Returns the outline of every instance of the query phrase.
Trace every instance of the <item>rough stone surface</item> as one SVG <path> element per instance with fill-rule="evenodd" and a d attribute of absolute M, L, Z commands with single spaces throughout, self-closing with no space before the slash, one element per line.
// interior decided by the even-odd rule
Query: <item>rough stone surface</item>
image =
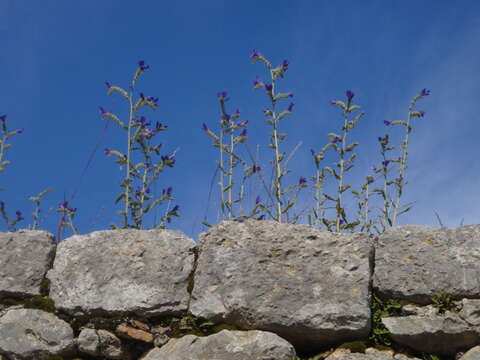
<path fill-rule="evenodd" d="M 199 337 L 192 335 L 187 335 L 180 338 L 170 340 L 167 344 L 160 348 L 156 348 L 147 353 L 141 360 L 250 360 L 254 359 L 269 360 L 291 360 L 295 355 L 295 351 L 292 345 L 285 340 L 272 333 L 261 331 L 234 331 L 224 330 L 216 334 L 205 337 Z"/>
<path fill-rule="evenodd" d="M 461 357 L 460 356 L 459 360 L 479 360 L 480 358 L 480 346 L 476 346 L 468 351 Z"/>
<path fill-rule="evenodd" d="M 42 360 L 50 355 L 69 355 L 74 349 L 74 342 L 73 331 L 69 324 L 50 313 L 35 309 L 13 309 L 7 311 L 0 319 L 0 352 L 13 360 L 28 360 L 35 359 Z"/>
<path fill-rule="evenodd" d="M 381 351 L 374 348 L 369 348 L 363 353 L 352 353 L 348 350 L 343 349 L 339 349 L 334 352 L 324 360 L 420 360 L 420 359 L 408 356 L 401 354 L 396 354 L 392 351 Z"/>
<path fill-rule="evenodd" d="M 84 235 L 75 235 L 61 242 L 58 246 L 53 268 L 47 275 L 51 282 L 50 296 L 58 308 L 71 312 L 80 311 L 87 313 L 117 313 L 132 312 L 142 315 L 156 315 L 177 314 L 187 309 L 189 295 L 187 289 L 189 275 L 193 269 L 195 242 L 179 231 L 165 230 L 112 230 L 110 231 L 99 231 Z"/>
<path fill-rule="evenodd" d="M 464 298 L 480 298 L 480 225 L 473 225 L 452 229 L 413 225 L 390 228 L 378 237 L 375 254 L 375 263 L 374 286 L 383 296 L 409 300 L 419 304 L 427 304 L 432 302 L 432 297 L 440 293 L 446 293 L 452 295 L 455 299 Z"/>
<path fill-rule="evenodd" d="M 41 283 L 52 263 L 55 255 L 55 244 L 53 235 L 45 231 L 31 230 L 22 230 L 15 232 L 0 233 L 0 298 L 12 296 L 32 296 L 40 294 Z"/>
<path fill-rule="evenodd" d="M 382 319 L 383 324 L 390 331 L 392 340 L 400 344 L 406 345 L 419 352 L 434 353 L 449 355 L 453 355 L 458 352 L 468 349 L 480 343 L 480 329 L 471 326 L 457 314 L 449 311 L 444 314 L 438 315 L 423 315 L 425 316 L 414 315 L 399 317 L 387 317 Z"/>
<path fill-rule="evenodd" d="M 92 356 L 101 356 L 110 359 L 128 359 L 130 358 L 127 353 L 123 348 L 120 339 L 110 332 L 103 330 L 98 330 L 86 328 L 81 331 L 77 341 L 79 351 Z"/>
<path fill-rule="evenodd" d="M 368 237 L 363 234 L 341 234 L 324 231 L 305 225 L 283 224 L 271 221 L 248 220 L 244 222 L 225 221 L 200 236 L 199 254 L 190 310 L 194 315 L 219 322 L 232 324 L 244 329 L 254 329 L 270 331 L 276 333 L 296 346 L 309 347 L 367 336 L 370 328 L 369 285 L 372 247 Z"/>

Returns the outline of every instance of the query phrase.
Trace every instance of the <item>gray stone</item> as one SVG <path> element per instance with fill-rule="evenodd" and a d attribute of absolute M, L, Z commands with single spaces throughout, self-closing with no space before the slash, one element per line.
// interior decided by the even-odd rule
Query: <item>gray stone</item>
<path fill-rule="evenodd" d="M 480 343 L 480 334 L 477 328 L 471 326 L 461 318 L 458 314 L 447 311 L 445 314 L 424 316 L 415 315 L 400 317 L 390 317 L 382 318 L 382 322 L 389 331 L 392 340 L 399 344 L 406 345 L 419 352 L 434 353 L 452 355 L 460 351 L 465 350 Z"/>
<path fill-rule="evenodd" d="M 22 230 L 15 232 L 0 233 L 0 298 L 12 296 L 22 296 L 20 297 L 39 295 L 40 291 L 41 283 L 52 264 L 55 254 L 55 244 L 53 235 L 45 231 L 31 230 Z"/>
<path fill-rule="evenodd" d="M 108 359 L 130 359 L 127 353 L 123 348 L 120 339 L 113 334 L 105 330 L 99 330 L 83 328 L 77 340 L 78 348 L 83 353 L 94 356 L 102 356 Z"/>
<path fill-rule="evenodd" d="M 462 308 L 460 312 L 459 311 L 459 316 L 463 319 L 469 324 L 473 326 L 479 327 L 480 332 L 480 299 L 462 299 Z"/>
<path fill-rule="evenodd" d="M 187 335 L 180 338 L 171 339 L 167 344 L 160 348 L 156 348 L 147 353 L 141 360 L 245 360 L 259 359 L 264 360 L 291 360 L 295 355 L 295 351 L 292 345 L 285 340 L 272 333 L 261 331 L 235 331 L 223 330 L 216 334 L 205 337 L 199 337 L 192 335 Z"/>
<path fill-rule="evenodd" d="M 373 348 L 369 348 L 363 353 L 352 353 L 348 350 L 344 349 L 338 349 L 324 360 L 421 360 L 414 357 L 407 356 L 402 354 L 395 354 L 392 350 L 385 351 L 381 351 L 377 349 Z"/>
<path fill-rule="evenodd" d="M 460 360 L 479 360 L 480 358 L 480 346 L 477 346 L 467 351 L 463 356 L 458 359 Z"/>
<path fill-rule="evenodd" d="M 404 299 L 420 304 L 427 304 L 432 302 L 432 297 L 440 293 L 445 293 L 451 295 L 456 299 L 464 297 L 469 298 L 480 298 L 480 225 L 474 225 L 453 229 L 413 225 L 390 228 L 378 237 L 375 253 L 375 263 L 374 286 L 383 296 Z"/>
<path fill-rule="evenodd" d="M 13 309 L 7 311 L 0 319 L 0 352 L 13 360 L 42 360 L 52 355 L 58 355 L 63 356 L 71 354 L 75 347 L 74 342 L 73 331 L 69 324 L 50 313 L 35 309 Z"/>
<path fill-rule="evenodd" d="M 200 236 L 199 254 L 190 309 L 192 314 L 218 322 L 232 324 L 244 329 L 256 329 L 274 332 L 298 347 L 324 346 L 328 344 L 367 336 L 370 328 L 369 288 L 372 247 L 368 237 L 363 234 L 343 234 L 327 232 L 305 225 L 284 224 L 271 221 L 248 220 L 243 222 L 225 221 Z"/>
<path fill-rule="evenodd" d="M 195 242 L 179 231 L 165 230 L 113 230 L 93 232 L 89 234 L 72 236 L 59 244 L 53 268 L 47 275 L 51 282 L 50 297 L 54 300 L 57 307 L 71 313 L 78 311 L 86 313 L 136 313 L 142 315 L 175 315 L 187 309 L 189 295 L 187 290 L 188 278 L 193 268 Z"/>

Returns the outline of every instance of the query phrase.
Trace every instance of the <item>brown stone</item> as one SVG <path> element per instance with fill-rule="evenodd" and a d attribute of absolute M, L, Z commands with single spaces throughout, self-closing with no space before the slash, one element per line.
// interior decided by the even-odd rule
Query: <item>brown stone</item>
<path fill-rule="evenodd" d="M 133 328 L 124 324 L 117 325 L 116 332 L 118 336 L 128 339 L 137 340 L 149 343 L 152 343 L 154 339 L 152 334 L 146 331 L 145 331 L 138 329 Z"/>
<path fill-rule="evenodd" d="M 131 325 L 134 326 L 134 327 L 145 331 L 149 331 L 150 329 L 148 325 L 140 321 L 136 320 L 132 320 Z"/>
<path fill-rule="evenodd" d="M 156 326 L 151 329 L 152 333 L 161 335 L 165 334 L 171 330 L 170 327 L 166 327 Z"/>

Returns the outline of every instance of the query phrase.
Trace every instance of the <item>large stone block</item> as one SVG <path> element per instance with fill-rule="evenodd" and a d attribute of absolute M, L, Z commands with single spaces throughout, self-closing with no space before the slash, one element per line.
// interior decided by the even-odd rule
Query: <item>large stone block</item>
<path fill-rule="evenodd" d="M 370 328 L 369 286 L 371 271 L 372 246 L 368 235 L 332 233 L 305 225 L 282 224 L 277 222 L 248 220 L 244 222 L 225 221 L 200 236 L 199 254 L 190 309 L 194 315 L 222 323 L 227 323 L 246 329 L 256 329 L 274 332 L 295 345 L 305 350 L 351 339 L 368 336 Z"/>
<path fill-rule="evenodd" d="M 4 354 L 12 359 L 19 360 L 28 360 L 35 359 L 42 360 L 54 355 L 72 355 L 74 351 L 75 347 L 73 330 L 68 323 L 58 318 L 54 315 L 37 309 L 16 309 L 7 310 L 0 319 L 0 353 Z"/>
<path fill-rule="evenodd" d="M 268 332 L 260 331 L 234 331 L 224 330 L 216 334 L 205 337 L 200 337 L 192 335 L 187 335 L 180 338 L 172 339 L 165 345 L 160 348 L 156 348 L 147 353 L 141 360 L 238 360 L 251 360 L 255 359 L 270 360 L 291 360 L 295 355 L 295 351 L 292 345 L 283 339 L 276 335 Z"/>
<path fill-rule="evenodd" d="M 408 300 L 420 304 L 427 304 L 432 302 L 432 297 L 440 293 L 451 294 L 455 299 L 466 298 L 480 298 L 480 225 L 473 225 L 452 229 L 413 225 L 404 226 L 391 228 L 378 237 L 375 253 L 375 263 L 374 286 L 382 296 Z"/>
<path fill-rule="evenodd" d="M 168 230 L 113 230 L 93 232 L 89 234 L 72 236 L 59 244 L 53 268 L 48 273 L 48 277 L 51 281 L 50 297 L 54 300 L 57 307 L 70 312 L 80 311 L 86 313 L 136 313 L 142 315 L 156 315 L 177 314 L 187 309 L 189 297 L 187 289 L 189 276 L 193 268 L 195 242 L 181 232 Z"/>
<path fill-rule="evenodd" d="M 44 231 L 32 230 L 21 230 L 16 232 L 0 233 L 0 297 L 20 296 L 21 297 L 39 295 L 42 281 L 52 264 L 55 254 L 55 244 L 53 234 Z"/>

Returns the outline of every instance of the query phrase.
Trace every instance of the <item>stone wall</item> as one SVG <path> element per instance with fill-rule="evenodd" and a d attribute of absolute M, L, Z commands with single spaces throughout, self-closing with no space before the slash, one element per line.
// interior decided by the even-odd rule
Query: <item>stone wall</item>
<path fill-rule="evenodd" d="M 73 236 L 56 245 L 52 235 L 43 231 L 22 231 L 0 234 L 0 359 L 17 360 L 105 359 L 146 360 L 285 360 L 300 359 L 333 360 L 480 359 L 480 224 L 453 229 L 422 226 L 393 227 L 376 238 L 360 233 L 332 233 L 304 225 L 280 224 L 275 222 L 250 220 L 242 222 L 225 221 L 201 235 L 198 244 L 177 230 L 113 230 Z"/>

